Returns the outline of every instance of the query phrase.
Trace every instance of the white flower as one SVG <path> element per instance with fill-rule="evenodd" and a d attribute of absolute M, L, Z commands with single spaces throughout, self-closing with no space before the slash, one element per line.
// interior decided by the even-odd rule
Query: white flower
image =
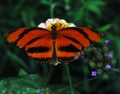
<path fill-rule="evenodd" d="M 40 23 L 38 26 L 38 27 L 43 28 L 44 28 L 51 31 L 51 27 L 54 25 L 55 25 L 57 30 L 59 30 L 63 28 L 72 27 L 76 27 L 74 23 L 68 23 L 63 19 L 53 18 L 48 19 L 45 23 Z"/>

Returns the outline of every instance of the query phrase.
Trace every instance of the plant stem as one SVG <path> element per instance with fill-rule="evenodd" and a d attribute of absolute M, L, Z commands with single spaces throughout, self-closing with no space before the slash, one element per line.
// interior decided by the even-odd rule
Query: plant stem
<path fill-rule="evenodd" d="M 71 93 L 71 94 L 75 94 L 74 93 L 72 82 L 69 69 L 68 64 L 65 64 L 65 66 L 68 78 L 70 87 Z"/>
<path fill-rule="evenodd" d="M 58 3 L 53 3 L 52 5 L 51 3 L 50 10 L 50 17 L 54 18 L 55 8 L 59 6 L 62 7 L 63 7 L 62 4 Z"/>

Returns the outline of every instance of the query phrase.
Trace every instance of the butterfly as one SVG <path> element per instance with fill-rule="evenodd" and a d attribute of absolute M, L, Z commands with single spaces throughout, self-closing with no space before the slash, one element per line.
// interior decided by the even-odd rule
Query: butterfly
<path fill-rule="evenodd" d="M 81 55 L 82 52 L 84 48 L 86 48 L 90 46 L 92 42 L 99 42 L 100 40 L 100 35 L 97 33 L 88 28 L 84 27 L 67 27 L 61 28 L 61 24 L 58 23 L 60 22 L 55 22 L 57 23 L 52 24 L 49 27 L 49 29 L 38 27 L 27 27 L 19 28 L 15 30 L 7 36 L 7 41 L 11 43 L 16 43 L 19 48 L 24 48 L 27 53 L 28 56 L 34 59 L 36 59 L 40 61 L 38 62 L 44 63 L 57 64 L 57 62 L 60 62 L 65 63 L 70 62 L 76 58 L 74 57 Z"/>

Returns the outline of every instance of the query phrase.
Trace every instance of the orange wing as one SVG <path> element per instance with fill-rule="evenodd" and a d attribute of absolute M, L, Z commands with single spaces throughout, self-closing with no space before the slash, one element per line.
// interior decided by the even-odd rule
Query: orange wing
<path fill-rule="evenodd" d="M 50 32 L 48 30 L 41 28 L 20 28 L 16 30 L 15 31 L 8 35 L 7 40 L 8 42 L 15 43 L 21 48 L 24 48 L 28 55 L 29 56 L 33 58 L 38 59 L 41 61 L 45 60 L 46 62 L 48 62 L 46 61 L 52 57 L 52 53 L 51 52 L 52 48 L 51 48 L 53 44 L 52 45 L 52 41 L 50 37 Z"/>
<path fill-rule="evenodd" d="M 70 28 L 65 28 L 58 31 L 58 38 L 56 43 L 57 47 L 57 56 L 59 61 L 66 61 L 66 62 L 75 58 L 76 55 L 80 55 L 81 52 L 83 48 L 89 47 L 92 41 L 93 42 L 99 42 L 100 40 L 100 35 L 91 30 L 87 28 L 79 27 L 68 27 Z"/>
<path fill-rule="evenodd" d="M 37 59 L 41 62 L 55 63 L 57 60 L 61 62 L 68 62 L 74 59 L 76 55 L 80 55 L 80 54 L 83 49 L 84 48 L 90 46 L 91 42 L 99 42 L 100 40 L 100 35 L 87 28 L 79 27 L 67 27 L 69 28 L 65 28 L 58 31 L 57 39 L 54 42 L 51 38 L 51 34 L 48 30 L 41 28 L 20 28 L 16 30 L 12 33 L 8 35 L 7 40 L 9 42 L 16 43 L 20 48 L 24 48 L 28 55 L 29 56 L 33 58 Z"/>

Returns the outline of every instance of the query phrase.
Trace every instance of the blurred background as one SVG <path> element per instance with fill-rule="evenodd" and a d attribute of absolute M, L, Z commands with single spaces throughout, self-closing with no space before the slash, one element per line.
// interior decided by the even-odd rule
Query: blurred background
<path fill-rule="evenodd" d="M 1 0 L 0 5 L 0 61 L 0 94 L 56 94 L 60 94 L 62 93 L 67 94 L 71 94 L 69 88 L 68 79 L 66 76 L 66 72 L 65 67 L 63 64 L 56 66 L 51 65 L 47 64 L 39 64 L 35 62 L 35 61 L 28 57 L 24 50 L 25 49 L 20 49 L 13 44 L 6 43 L 6 37 L 8 33 L 17 28 L 24 27 L 36 27 L 39 23 L 44 22 L 49 18 L 53 17 L 57 18 L 64 19 L 69 22 L 72 22 L 79 26 L 83 26 L 91 28 L 96 31 L 99 31 L 104 34 L 102 40 L 108 39 L 110 40 L 109 49 L 110 50 L 114 51 L 114 55 L 117 62 L 116 68 L 120 70 L 120 27 L 120 11 L 119 13 L 120 5 L 120 0 L 65 0 Z M 77 63 L 71 63 L 68 65 L 69 67 L 71 77 L 74 88 L 75 94 L 94 94 L 92 93 L 101 94 L 120 94 L 120 72 L 117 72 L 110 74 L 108 79 L 96 78 L 88 78 L 85 73 L 81 62 Z M 46 91 L 44 93 L 40 93 L 40 90 Z M 24 88 L 29 88 L 29 91 Z"/>

